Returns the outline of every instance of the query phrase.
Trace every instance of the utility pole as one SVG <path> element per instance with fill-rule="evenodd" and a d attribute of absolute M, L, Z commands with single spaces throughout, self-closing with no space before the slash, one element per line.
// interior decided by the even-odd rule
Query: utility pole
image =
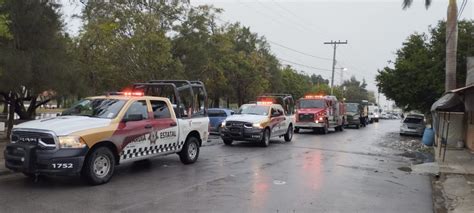
<path fill-rule="evenodd" d="M 332 41 L 332 40 L 329 42 L 324 42 L 324 44 L 329 44 L 333 45 L 334 50 L 333 51 L 333 62 L 332 69 L 331 86 L 331 95 L 333 95 L 334 85 L 334 77 L 336 61 L 336 49 L 338 44 L 346 44 L 348 43 L 347 40 L 344 42 L 340 41 Z"/>

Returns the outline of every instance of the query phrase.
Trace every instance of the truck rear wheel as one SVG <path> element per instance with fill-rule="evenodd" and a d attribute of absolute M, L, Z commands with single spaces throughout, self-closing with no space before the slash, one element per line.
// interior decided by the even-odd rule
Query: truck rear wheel
<path fill-rule="evenodd" d="M 199 139 L 193 136 L 189 136 L 186 140 L 186 141 L 183 148 L 178 154 L 182 163 L 185 164 L 191 164 L 197 161 L 199 154 Z"/>
<path fill-rule="evenodd" d="M 83 168 L 82 167 L 81 175 L 89 184 L 94 185 L 98 185 L 103 184 L 109 182 L 113 175 L 114 170 L 115 166 L 115 158 L 112 152 L 109 148 L 105 147 L 99 147 L 92 150 L 92 152 L 86 157 Z"/>

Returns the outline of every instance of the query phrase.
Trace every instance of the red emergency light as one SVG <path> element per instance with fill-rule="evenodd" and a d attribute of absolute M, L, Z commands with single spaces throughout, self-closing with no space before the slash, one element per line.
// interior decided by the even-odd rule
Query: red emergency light
<path fill-rule="evenodd" d="M 140 91 L 134 91 L 127 90 L 120 92 L 125 96 L 144 96 L 144 92 Z"/>
<path fill-rule="evenodd" d="M 321 95 L 305 95 L 304 98 L 311 99 L 317 99 L 322 98 L 325 96 Z"/>
<path fill-rule="evenodd" d="M 263 101 L 258 101 L 257 104 L 260 105 L 269 105 L 273 104 L 273 102 Z"/>
<path fill-rule="evenodd" d="M 257 100 L 257 104 L 262 105 L 269 105 L 273 104 L 275 100 L 273 98 L 269 97 L 258 97 Z"/>

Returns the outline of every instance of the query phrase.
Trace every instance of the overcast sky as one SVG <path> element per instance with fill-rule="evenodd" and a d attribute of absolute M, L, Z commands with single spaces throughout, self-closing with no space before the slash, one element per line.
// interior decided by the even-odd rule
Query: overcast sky
<path fill-rule="evenodd" d="M 218 1 L 208 0 L 191 0 L 192 5 L 210 4 L 225 10 L 220 16 L 221 21 L 241 23 L 260 35 L 265 36 L 270 43 L 272 50 L 282 63 L 291 65 L 298 70 L 310 74 L 319 74 L 328 79 L 331 75 L 333 47 L 322 42 L 334 40 L 348 41 L 348 45 L 339 45 L 337 49 L 337 68 L 348 68 L 344 73 L 344 80 L 354 75 L 358 79 L 366 78 L 369 89 L 376 91 L 375 78 L 377 71 L 387 65 L 389 60 L 393 60 L 395 51 L 400 48 L 407 36 L 415 32 L 427 32 L 430 25 L 435 26 L 439 20 L 445 20 L 448 0 L 433 0 L 430 8 L 426 10 L 424 6 L 424 0 L 415 0 L 411 8 L 402 11 L 401 0 L 258 0 L 222 0 Z M 68 30 L 75 34 L 81 26 L 80 21 L 70 18 L 70 14 L 79 13 L 81 8 L 79 4 L 67 3 L 63 10 L 67 23 Z M 472 1 L 468 0 L 467 5 L 460 19 L 473 19 L 473 12 Z M 335 85 L 339 84 L 341 69 L 337 69 L 335 77 Z M 381 97 L 382 106 L 386 104 L 385 99 Z M 462 0 L 458 0 L 458 7 L 461 7 Z M 287 49 L 289 48 L 306 54 L 306 55 Z"/>

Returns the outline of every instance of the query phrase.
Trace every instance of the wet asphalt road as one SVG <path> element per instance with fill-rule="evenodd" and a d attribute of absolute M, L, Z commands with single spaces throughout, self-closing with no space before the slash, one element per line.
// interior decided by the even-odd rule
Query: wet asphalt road
<path fill-rule="evenodd" d="M 132 164 L 121 165 L 110 183 L 93 187 L 87 185 L 77 178 L 42 178 L 37 184 L 19 174 L 0 177 L 0 212 L 139 212 L 309 212 L 432 212 L 431 186 L 429 177 L 400 171 L 398 167 L 409 166 L 410 160 L 400 156 L 394 151 L 378 145 L 385 140 L 388 133 L 398 131 L 399 120 L 384 120 L 359 130 L 351 129 L 326 135 L 318 135 L 307 132 L 295 134 L 292 142 L 286 143 L 281 139 L 274 139 L 269 147 L 264 148 L 248 143 L 237 143 L 232 147 L 224 146 L 218 138 L 202 147 L 198 162 L 192 165 L 182 165 L 176 155 L 172 155 Z"/>

